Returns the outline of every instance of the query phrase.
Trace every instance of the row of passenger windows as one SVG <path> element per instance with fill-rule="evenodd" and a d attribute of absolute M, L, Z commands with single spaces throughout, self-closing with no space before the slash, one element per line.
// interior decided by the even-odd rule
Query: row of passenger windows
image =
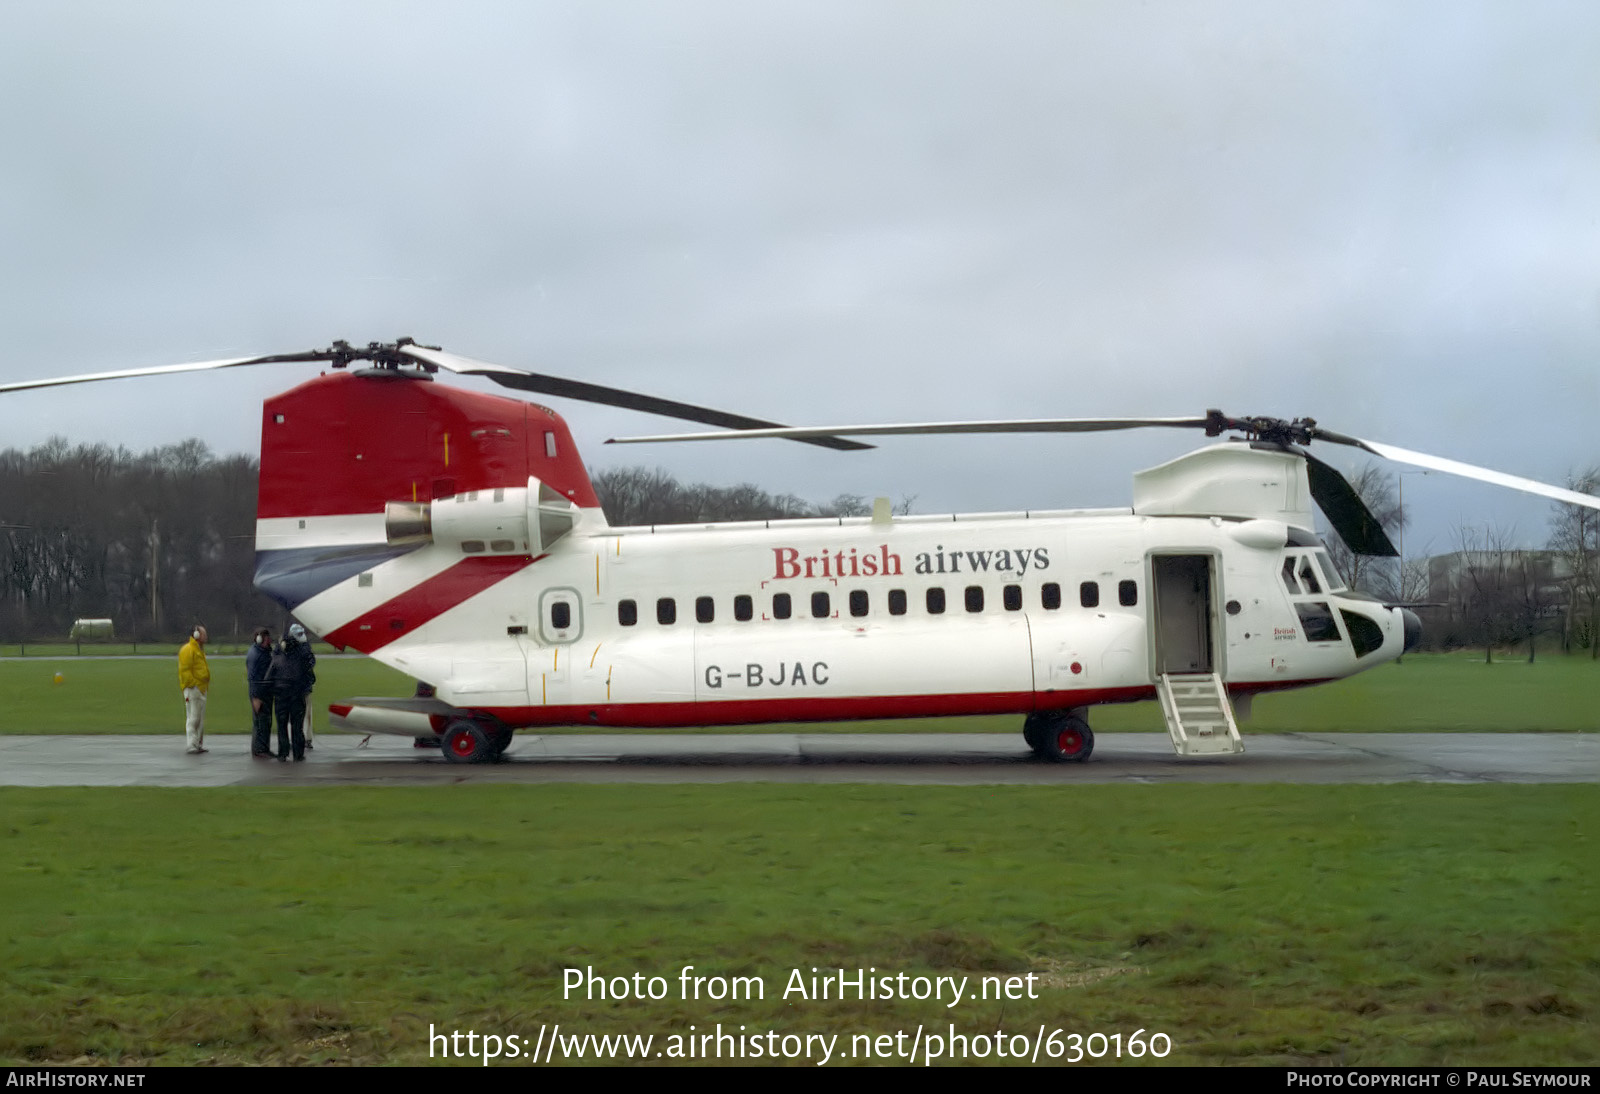
<path fill-rule="evenodd" d="M 834 612 L 832 594 L 825 590 L 809 594 L 809 611 L 812 618 L 830 618 Z M 972 585 L 962 590 L 961 603 L 967 613 L 979 613 L 985 610 L 986 594 L 984 586 Z M 866 617 L 872 612 L 869 591 L 857 589 L 847 593 L 848 610 L 852 617 Z M 929 587 L 924 594 L 924 607 L 928 615 L 944 614 L 947 609 L 946 590 L 941 587 Z M 795 612 L 794 600 L 789 593 L 775 593 L 771 599 L 771 617 L 780 620 L 791 619 Z M 908 614 L 909 598 L 905 589 L 890 589 L 885 596 L 888 614 L 898 616 Z M 677 622 L 676 598 L 665 597 L 655 601 L 656 621 L 663 626 Z M 716 605 L 713 596 L 699 596 L 694 601 L 695 620 L 700 623 L 712 623 L 716 617 Z M 1060 584 L 1051 582 L 1040 586 L 1040 605 L 1047 610 L 1058 610 L 1062 603 Z M 1021 585 L 1011 584 L 1002 588 L 1001 603 L 1005 611 L 1020 611 L 1023 607 L 1023 591 Z M 754 613 L 754 600 L 749 594 L 733 597 L 733 617 L 737 622 L 751 621 Z M 638 603 L 631 598 L 618 601 L 618 623 L 623 626 L 635 626 L 639 619 Z M 1083 608 L 1096 608 L 1101 602 L 1098 582 L 1082 582 L 1079 588 L 1079 602 Z M 1138 605 L 1138 586 L 1134 580 L 1124 580 L 1118 583 L 1118 602 L 1126 608 Z"/>

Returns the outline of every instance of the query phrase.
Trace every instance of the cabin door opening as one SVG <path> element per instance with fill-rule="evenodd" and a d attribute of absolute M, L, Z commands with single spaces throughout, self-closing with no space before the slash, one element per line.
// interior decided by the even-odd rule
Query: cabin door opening
<path fill-rule="evenodd" d="M 1157 674 L 1210 674 L 1216 671 L 1213 651 L 1212 596 L 1212 557 L 1208 555 L 1162 555 L 1152 557 L 1152 605 Z"/>

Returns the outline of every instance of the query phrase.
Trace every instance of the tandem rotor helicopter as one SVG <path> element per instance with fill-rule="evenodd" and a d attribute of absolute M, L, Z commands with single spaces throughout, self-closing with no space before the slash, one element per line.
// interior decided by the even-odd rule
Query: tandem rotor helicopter
<path fill-rule="evenodd" d="M 1313 529 L 1312 501 L 1354 553 L 1397 555 L 1377 520 L 1339 472 L 1305 450 L 1312 442 L 1356 447 L 1376 456 L 1600 509 L 1599 497 L 1330 431 L 1308 418 L 1231 417 L 1050 419 L 797 428 L 624 390 L 475 361 L 406 340 L 173 365 L 0 385 L 0 391 L 284 362 L 324 363 L 333 369 L 264 403 L 254 584 L 332 644 L 366 653 L 432 687 L 428 697 L 346 700 L 329 706 L 335 728 L 439 739 L 452 762 L 493 761 L 525 726 L 676 727 L 941 715 L 1022 714 L 1026 743 L 1047 761 L 1086 761 L 1094 748 L 1088 713 L 1094 705 L 1158 698 L 1178 756 L 1242 752 L 1236 720 L 1258 692 L 1329 682 L 1394 659 L 1421 638 L 1416 614 L 1346 588 Z M 783 438 L 844 451 L 871 447 L 853 437 L 905 434 L 1080 433 L 1143 428 L 1190 429 L 1221 441 L 1134 475 L 1132 505 L 1110 509 L 896 517 L 881 499 L 872 516 L 645 527 L 609 526 L 564 420 L 544 405 L 453 388 L 434 379 L 439 371 L 488 378 L 514 390 L 616 406 L 721 427 L 721 432 L 626 439 L 635 441 Z"/>

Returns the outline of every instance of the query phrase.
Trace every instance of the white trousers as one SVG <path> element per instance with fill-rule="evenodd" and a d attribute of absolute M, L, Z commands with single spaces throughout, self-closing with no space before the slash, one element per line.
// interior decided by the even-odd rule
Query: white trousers
<path fill-rule="evenodd" d="M 206 703 L 206 695 L 199 688 L 183 688 L 186 716 L 185 727 L 188 750 L 193 751 L 203 748 L 204 724 L 204 715 Z"/>

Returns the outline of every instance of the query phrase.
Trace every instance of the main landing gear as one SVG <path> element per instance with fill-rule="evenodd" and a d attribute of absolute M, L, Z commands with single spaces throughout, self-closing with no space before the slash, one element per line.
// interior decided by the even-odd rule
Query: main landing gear
<path fill-rule="evenodd" d="M 1059 710 L 1036 712 L 1027 717 L 1023 730 L 1024 738 L 1039 759 L 1060 763 L 1086 761 L 1092 753 L 1094 745 L 1094 735 L 1085 717 L 1071 712 Z"/>
<path fill-rule="evenodd" d="M 464 720 L 451 723 L 440 736 L 441 751 L 447 760 L 454 763 L 488 763 L 499 759 L 511 742 L 514 731 L 500 726 L 489 726 Z"/>

